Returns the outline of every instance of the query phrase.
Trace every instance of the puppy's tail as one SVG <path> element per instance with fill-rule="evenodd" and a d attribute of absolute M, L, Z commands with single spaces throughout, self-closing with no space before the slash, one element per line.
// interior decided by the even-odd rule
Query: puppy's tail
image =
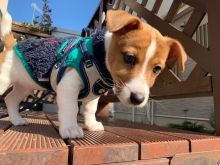
<path fill-rule="evenodd" d="M 1 20 L 0 25 L 0 36 L 2 41 L 4 42 L 5 46 L 5 50 L 8 51 L 6 50 L 11 50 L 16 43 L 16 40 L 13 35 L 11 31 L 12 31 L 12 18 L 10 14 L 6 11 L 5 12 L 1 12 L 2 17 L 0 19 Z"/>
<path fill-rule="evenodd" d="M 8 70 L 4 69 L 3 70 L 4 66 L 3 64 L 8 60 L 6 60 L 8 55 L 11 54 L 13 48 L 16 43 L 16 39 L 14 37 L 12 31 L 12 19 L 10 14 L 6 11 L 5 12 L 1 12 L 0 23 L 0 37 L 2 42 L 3 40 L 4 44 L 4 49 L 0 54 L 0 95 L 4 94 L 5 92 L 9 87 L 11 83 L 9 76 Z"/>
<path fill-rule="evenodd" d="M 12 18 L 10 14 L 6 11 L 4 12 L 0 12 L 2 13 L 1 22 L 1 37 L 3 37 L 10 33 L 12 29 Z"/>

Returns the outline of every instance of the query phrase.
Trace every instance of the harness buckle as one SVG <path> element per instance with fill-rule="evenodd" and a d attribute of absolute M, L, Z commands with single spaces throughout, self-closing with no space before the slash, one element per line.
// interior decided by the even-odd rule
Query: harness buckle
<path fill-rule="evenodd" d="M 60 68 L 61 64 L 61 62 L 59 62 L 55 64 L 54 67 L 56 69 Z"/>
<path fill-rule="evenodd" d="M 85 60 L 86 68 L 89 68 L 93 66 L 93 62 L 90 60 Z"/>

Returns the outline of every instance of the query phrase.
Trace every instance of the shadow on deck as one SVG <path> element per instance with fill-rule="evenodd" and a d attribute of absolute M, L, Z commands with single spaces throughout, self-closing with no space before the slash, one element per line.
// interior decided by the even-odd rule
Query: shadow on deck
<path fill-rule="evenodd" d="M 86 164 L 132 164 L 155 165 L 183 165 L 187 164 L 192 165 L 199 165 L 204 164 L 209 165 L 218 164 L 220 156 L 220 138 L 213 136 L 178 130 L 161 127 L 154 127 L 146 125 L 136 124 L 124 122 L 105 122 L 105 131 L 91 132 L 84 130 L 85 136 L 83 139 L 69 140 L 65 140 L 61 139 L 58 133 L 58 125 L 57 114 L 45 114 L 41 112 L 24 112 L 23 114 L 28 120 L 30 124 L 26 126 L 12 126 L 7 118 L 0 119 L 0 160 L 6 164 L 33 164 Z M 80 125 L 83 126 L 82 122 L 83 122 L 82 118 L 79 118 Z"/>

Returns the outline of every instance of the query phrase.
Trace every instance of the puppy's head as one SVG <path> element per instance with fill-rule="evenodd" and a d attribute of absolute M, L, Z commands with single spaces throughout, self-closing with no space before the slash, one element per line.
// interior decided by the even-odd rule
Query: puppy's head
<path fill-rule="evenodd" d="M 105 40 L 106 51 L 107 55 L 106 62 L 109 72 L 110 72 L 115 83 L 114 91 L 122 103 L 128 106 L 132 106 L 141 107 L 145 105 L 149 97 L 149 90 L 153 85 L 156 78 L 165 67 L 166 62 L 169 60 L 176 60 L 181 70 L 185 70 L 184 69 L 185 62 L 187 58 L 186 54 L 183 48 L 180 43 L 176 40 L 171 38 L 162 36 L 158 31 L 149 25 L 143 22 L 137 17 L 131 15 L 124 11 L 108 11 L 107 16 L 107 25 L 109 32 L 106 33 Z"/>

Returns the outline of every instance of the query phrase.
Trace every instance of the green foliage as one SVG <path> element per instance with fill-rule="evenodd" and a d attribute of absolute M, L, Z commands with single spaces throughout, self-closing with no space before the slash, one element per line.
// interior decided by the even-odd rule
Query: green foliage
<path fill-rule="evenodd" d="M 22 27 L 23 27 L 29 31 L 34 32 L 44 32 L 39 28 L 41 27 L 35 26 L 34 26 L 31 24 L 26 23 L 22 23 Z M 22 39 L 21 38 L 21 40 L 22 40 Z"/>
<path fill-rule="evenodd" d="M 216 124 L 215 119 L 215 114 L 213 110 L 210 114 L 210 118 L 209 119 L 210 125 L 214 128 L 215 128 L 215 124 L 216 126 L 215 122 Z"/>
<path fill-rule="evenodd" d="M 26 40 L 27 39 L 25 35 L 21 35 L 20 38 L 20 40 Z"/>
<path fill-rule="evenodd" d="M 43 2 L 43 7 L 42 12 L 43 12 L 42 16 L 36 16 L 33 22 L 33 25 L 39 27 L 39 30 L 42 32 L 44 32 L 48 34 L 52 34 L 50 33 L 55 29 L 52 25 L 53 22 L 51 18 L 52 8 L 51 10 L 49 6 L 48 3 L 49 5 L 49 0 L 42 0 Z"/>
<path fill-rule="evenodd" d="M 196 122 L 184 121 L 183 123 L 179 124 L 169 124 L 169 127 L 179 129 L 185 130 L 198 132 L 205 133 L 209 133 L 209 134 L 213 133 L 213 132 L 207 129 L 206 128 L 205 126 L 201 124 L 197 124 Z"/>

